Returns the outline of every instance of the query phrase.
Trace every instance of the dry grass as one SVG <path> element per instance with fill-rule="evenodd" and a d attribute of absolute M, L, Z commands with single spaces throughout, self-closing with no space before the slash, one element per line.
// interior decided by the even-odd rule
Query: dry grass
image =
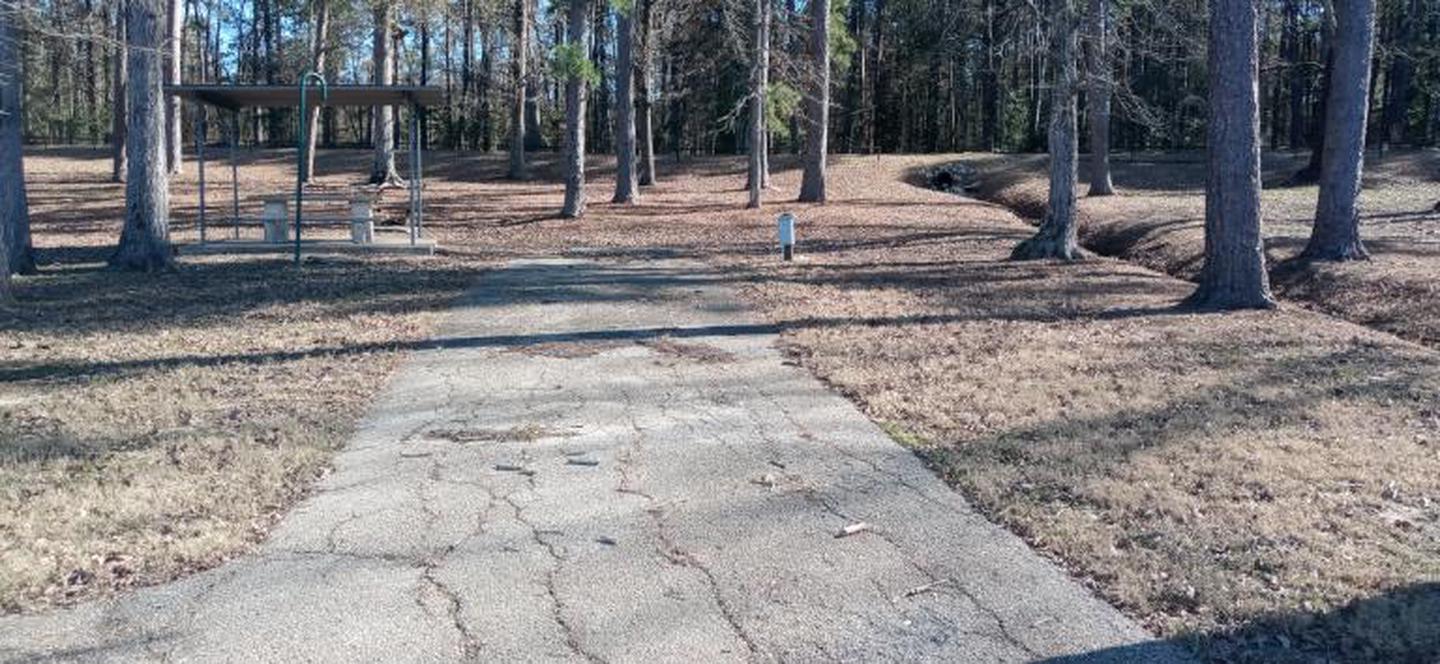
<path fill-rule="evenodd" d="M 335 335 L 417 336 L 429 311 L 450 295 L 465 267 L 508 256 L 572 254 L 613 258 L 692 256 L 709 260 L 784 332 L 783 342 L 796 358 L 852 398 L 898 439 L 915 447 L 982 509 L 1052 555 L 1126 612 L 1220 660 L 1305 661 L 1319 652 L 1338 660 L 1427 661 L 1440 647 L 1440 354 L 1394 337 L 1296 308 L 1231 315 L 1197 315 L 1173 309 L 1189 285 L 1143 268 L 1104 258 L 1074 264 L 1010 263 L 1003 258 L 1032 229 L 999 206 L 924 190 L 901 181 L 949 157 L 839 158 L 833 166 L 829 206 L 776 205 L 745 212 L 740 159 L 662 162 L 663 182 L 632 209 L 609 205 L 606 172 L 596 171 L 590 215 L 582 222 L 553 219 L 561 194 L 553 184 L 500 182 L 503 157 L 437 155 L 430 220 L 449 253 L 435 262 L 397 264 L 361 287 L 337 286 L 294 310 L 291 296 L 210 316 L 173 314 L 175 305 L 148 290 L 149 323 L 135 330 L 89 306 L 73 309 L 80 331 L 64 330 L 50 314 L 34 314 L 27 343 L 50 345 L 58 360 L 5 350 L 3 395 L 33 394 L 29 412 L 83 426 L 65 408 L 81 403 L 103 440 L 147 440 L 151 418 L 128 419 L 141 406 L 161 412 L 154 431 L 183 430 L 180 452 L 213 461 L 226 441 L 269 423 L 296 427 L 264 462 L 298 469 L 292 482 L 248 481 L 248 516 L 153 508 L 123 522 L 88 515 L 61 502 L 100 486 L 116 491 L 132 457 L 135 477 L 205 491 L 213 476 L 164 470 L 164 444 L 108 447 L 81 466 L 67 459 L 6 461 L 7 512 L 55 519 L 89 558 L 109 551 L 106 537 L 89 538 L 93 527 L 158 542 L 160 528 L 193 522 L 195 532 L 246 533 L 203 549 L 213 558 L 256 536 L 248 521 L 275 513 L 323 463 L 384 366 L 349 354 L 267 362 L 165 364 L 105 374 L 116 396 L 102 398 L 73 376 L 133 346 L 153 355 L 234 353 L 235 322 L 257 311 L 275 339 L 269 352 L 314 347 L 317 328 L 300 334 L 302 318 Z M 270 409 L 237 408 L 234 422 L 216 415 L 279 389 L 310 392 L 322 367 L 357 396 L 344 416 L 277 398 Z M 69 286 L 64 272 L 21 281 L 23 299 L 38 310 L 51 298 L 115 298 L 125 290 L 108 275 Z M 800 216 L 800 260 L 784 265 L 775 258 L 773 218 L 783 207 Z M 19 495 L 19 478 L 42 467 L 52 476 L 50 507 L 34 512 Z M 4 532 L 6 564 L 46 558 L 34 536 Z M 377 310 L 388 320 L 414 323 L 390 334 L 350 323 Z M 777 171 L 770 201 L 788 200 L 798 186 L 797 171 Z M 188 425 L 166 405 L 175 393 L 190 395 Z M 226 339 L 202 350 L 175 337 L 201 333 Z M 261 278 L 260 266 L 247 282 L 262 291 L 300 280 Z M 30 585 L 6 595 L 30 605 L 47 599 Z M 180 375 L 217 392 L 166 390 Z M 208 263 L 189 262 L 168 284 L 181 283 Z M 137 549 L 163 563 L 176 545 Z M 66 565 L 45 565 L 50 583 L 63 578 Z M 364 154 L 332 155 L 333 163 L 363 162 Z M 57 225 L 40 236 L 53 243 Z"/>
<path fill-rule="evenodd" d="M 474 269 L 449 261 L 313 259 L 298 271 L 282 259 L 186 258 L 174 274 L 126 275 L 102 269 L 106 248 L 117 238 L 122 189 L 103 182 L 108 164 L 87 154 L 55 153 L 27 160 L 37 243 L 47 264 L 41 275 L 17 280 L 21 306 L 0 313 L 0 608 L 8 612 L 73 601 L 215 565 L 258 541 L 276 517 L 305 491 L 340 444 L 407 344 L 424 339 L 432 317 L 473 280 Z M 195 192 L 188 177 L 175 187 L 181 207 Z"/>
<path fill-rule="evenodd" d="M 1305 163 L 1309 153 L 1268 153 L 1264 162 L 1265 188 L 1262 201 L 1266 247 L 1276 294 L 1316 309 L 1430 345 L 1440 344 L 1440 213 L 1434 211 L 1440 196 L 1440 150 L 1393 151 L 1382 158 L 1369 154 L 1361 200 L 1362 234 L 1373 260 L 1356 263 L 1298 263 L 1291 260 L 1303 249 L 1313 220 L 1318 190 L 1316 186 L 1285 186 L 1285 181 Z M 1115 160 L 1113 174 L 1119 196 L 1080 200 L 1081 242 L 1096 252 L 1129 260 L 1185 279 L 1194 279 L 1202 264 L 1205 168 L 1202 153 L 1136 155 Z M 1044 155 L 965 155 L 962 159 L 980 170 L 979 197 L 1001 203 L 1034 220 L 1044 215 L 1047 187 Z"/>

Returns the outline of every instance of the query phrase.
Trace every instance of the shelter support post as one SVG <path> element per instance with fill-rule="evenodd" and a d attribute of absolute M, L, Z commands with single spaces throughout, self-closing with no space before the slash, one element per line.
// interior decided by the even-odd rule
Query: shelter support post
<path fill-rule="evenodd" d="M 409 127 L 410 147 L 409 163 L 410 169 L 409 188 L 409 219 L 408 230 L 412 247 L 417 241 L 419 232 L 418 203 L 419 171 L 418 154 L 419 150 L 418 129 L 418 122 L 414 104 L 409 107 L 410 129 Z"/>
<path fill-rule="evenodd" d="M 195 135 L 197 156 L 199 208 L 198 219 L 199 241 L 202 245 L 206 243 L 206 193 L 205 153 L 207 109 L 204 105 L 196 105 L 195 110 Z"/>
<path fill-rule="evenodd" d="M 240 220 L 237 146 L 239 135 L 239 110 L 231 112 L 231 121 L 229 134 L 227 139 L 232 176 L 232 222 L 233 236 L 235 240 L 240 240 Z"/>

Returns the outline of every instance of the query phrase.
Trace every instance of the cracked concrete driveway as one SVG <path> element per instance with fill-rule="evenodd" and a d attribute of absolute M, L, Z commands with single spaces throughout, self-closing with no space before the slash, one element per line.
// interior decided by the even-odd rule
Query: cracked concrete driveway
<path fill-rule="evenodd" d="M 418 351 L 391 383 L 315 495 L 290 514 L 258 554 L 172 584 L 69 610 L 0 619 L 0 660 L 348 661 L 810 661 L 831 660 L 1034 661 L 1170 661 L 1184 658 L 1091 595 L 1005 530 L 990 524 L 855 409 L 776 352 L 774 331 L 740 307 L 720 276 L 681 262 L 615 264 L 550 260 L 518 262 L 485 276 L 482 286 L 449 316 L 433 347 Z M 844 538 L 836 533 L 861 521 L 870 526 Z"/>

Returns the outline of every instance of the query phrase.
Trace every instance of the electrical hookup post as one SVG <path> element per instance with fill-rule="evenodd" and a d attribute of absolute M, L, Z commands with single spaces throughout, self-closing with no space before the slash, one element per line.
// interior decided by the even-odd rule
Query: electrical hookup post
<path fill-rule="evenodd" d="M 794 256 L 795 236 L 795 226 L 796 220 L 793 214 L 787 212 L 781 214 L 778 219 L 778 233 L 782 259 L 784 261 L 792 261 Z"/>

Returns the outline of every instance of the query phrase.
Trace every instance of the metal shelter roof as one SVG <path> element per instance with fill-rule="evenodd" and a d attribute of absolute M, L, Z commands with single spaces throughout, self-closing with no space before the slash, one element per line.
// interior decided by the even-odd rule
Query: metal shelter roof
<path fill-rule="evenodd" d="M 230 85 L 206 84 L 165 86 L 163 92 L 230 110 L 252 107 L 298 107 L 300 103 L 299 87 L 295 85 Z M 433 106 L 443 103 L 443 90 L 437 86 L 401 85 L 384 86 L 374 85 L 331 85 L 328 89 L 328 96 L 322 101 L 318 88 L 311 88 L 307 93 L 307 103 L 316 106 L 383 106 L 400 105 Z"/>

